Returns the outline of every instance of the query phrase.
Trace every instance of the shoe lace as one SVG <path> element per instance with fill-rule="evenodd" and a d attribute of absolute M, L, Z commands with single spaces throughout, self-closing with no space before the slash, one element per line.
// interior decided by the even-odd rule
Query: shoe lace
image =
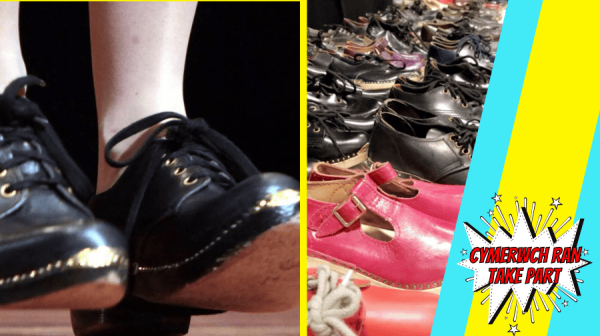
<path fill-rule="evenodd" d="M 479 63 L 475 57 L 469 56 L 464 56 L 456 59 L 452 64 L 459 64 L 464 63 L 468 71 L 472 74 L 477 78 L 482 78 L 485 83 L 489 83 L 491 77 L 489 73 L 485 71 L 480 67 L 479 68 Z"/>
<path fill-rule="evenodd" d="M 461 39 L 467 35 L 475 34 L 476 30 L 476 29 L 472 28 L 470 25 L 468 20 L 461 20 L 461 21 L 455 24 L 455 28 L 448 34 L 446 36 L 447 39 L 454 40 Z"/>
<path fill-rule="evenodd" d="M 326 75 L 320 75 L 312 77 L 308 77 L 307 81 L 308 83 L 308 91 L 319 91 L 327 95 L 332 91 L 340 95 L 345 93 L 352 94 L 357 92 L 357 86 L 348 78 L 339 72 L 328 69 L 326 71 Z M 352 87 L 352 91 L 347 92 L 347 86 Z"/>
<path fill-rule="evenodd" d="M 86 202 L 94 193 L 94 189 L 89 180 L 67 153 L 57 135 L 40 109 L 38 105 L 17 94 L 26 86 L 31 85 L 45 86 L 44 82 L 35 76 L 27 76 L 15 80 L 7 86 L 4 92 L 0 97 L 0 147 L 21 143 L 28 143 L 35 150 L 13 150 L 11 158 L 3 162 L 0 170 L 4 171 L 30 161 L 38 163 L 42 174 L 31 175 L 18 182 L 11 183 L 9 192 L 37 186 L 47 186 L 65 191 L 71 186 L 76 196 Z M 57 173 L 56 169 L 63 171 L 64 177 Z M 47 153 L 43 154 L 42 147 Z"/>
<path fill-rule="evenodd" d="M 474 54 L 475 58 L 479 58 L 484 57 L 491 60 L 492 57 L 491 52 L 491 47 L 490 45 L 491 39 L 489 36 L 471 35 L 467 35 L 460 40 L 457 47 L 457 52 L 464 48 L 467 44 L 468 45 L 472 46 L 474 50 Z"/>
<path fill-rule="evenodd" d="M 331 109 L 324 105 L 310 102 L 308 110 L 308 116 L 309 120 L 323 128 L 325 134 L 329 136 L 335 149 L 346 159 L 346 156 L 339 147 L 336 140 L 331 131 L 330 126 L 349 131 L 350 129 L 345 125 L 344 116 L 349 116 L 349 114 Z"/>
<path fill-rule="evenodd" d="M 317 290 L 307 304 L 307 327 L 320 336 L 339 334 L 342 336 L 357 336 L 344 322 L 343 319 L 353 315 L 359 310 L 362 295 L 360 289 L 353 282 L 348 282 L 350 273 L 345 278 L 338 286 L 339 274 L 333 271 L 326 265 L 319 265 L 316 279 L 309 279 L 307 285 L 308 290 Z"/>
<path fill-rule="evenodd" d="M 207 123 L 202 119 L 191 120 L 180 114 L 172 112 L 163 112 L 145 118 L 133 123 L 119 132 L 107 142 L 105 153 L 105 159 L 110 166 L 117 168 L 126 167 L 142 157 L 147 151 L 151 151 L 150 161 L 144 172 L 138 189 L 135 194 L 126 224 L 125 231 L 129 235 L 132 231 L 137 218 L 138 212 L 151 178 L 158 167 L 163 164 L 176 162 L 178 157 L 190 155 L 196 158 L 185 163 L 179 163 L 175 169 L 182 171 L 190 166 L 199 166 L 205 169 L 195 172 L 189 176 L 187 180 L 205 179 L 202 185 L 206 185 L 212 181 L 227 189 L 248 177 L 259 173 L 257 169 L 239 148 L 224 136 L 209 127 Z M 111 158 L 110 153 L 115 146 L 126 139 L 161 122 L 164 122 L 152 132 L 142 146 L 128 159 L 118 161 Z M 166 137 L 162 138 L 158 135 L 166 129 Z M 166 144 L 166 152 L 162 149 L 158 144 Z"/>
<path fill-rule="evenodd" d="M 455 126 L 456 131 L 450 135 L 450 139 L 456 143 L 461 148 L 460 155 L 472 155 L 473 148 L 474 148 L 478 131 L 479 126 L 479 120 L 474 119 L 467 122 L 464 121 L 459 118 L 453 118 L 451 119 Z"/>
<path fill-rule="evenodd" d="M 428 91 L 440 86 L 444 86 L 444 93 L 450 93 L 453 99 L 460 99 L 464 107 L 470 103 L 473 102 L 483 106 L 485 98 L 483 89 L 477 88 L 474 84 L 462 83 L 453 80 L 438 70 L 434 69 L 433 66 L 428 66 L 426 72 L 424 80 L 421 82 L 411 82 L 411 83 L 426 87 Z"/>

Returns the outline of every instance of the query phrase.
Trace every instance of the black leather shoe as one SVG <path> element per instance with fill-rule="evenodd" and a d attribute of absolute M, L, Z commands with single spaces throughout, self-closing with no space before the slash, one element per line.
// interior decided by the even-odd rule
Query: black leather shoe
<path fill-rule="evenodd" d="M 471 84 L 478 88 L 488 90 L 491 75 L 491 71 L 485 68 L 479 67 L 477 60 L 470 56 L 466 56 L 457 59 L 451 63 L 443 64 L 438 63 L 435 59 L 431 59 L 427 66 L 444 73 L 454 81 L 460 83 Z"/>
<path fill-rule="evenodd" d="M 376 16 L 371 16 L 368 26 L 366 30 L 366 35 L 372 42 L 384 36 L 388 42 L 388 46 L 391 50 L 403 53 L 426 55 L 427 51 L 421 46 L 414 41 L 411 34 L 413 30 L 408 22 L 404 23 L 396 22 L 390 24 L 381 19 Z"/>
<path fill-rule="evenodd" d="M 434 71 L 429 67 L 423 82 L 415 82 L 407 79 L 404 84 L 396 84 L 392 90 L 390 96 L 403 101 L 415 109 L 433 115 L 438 115 L 463 118 L 463 120 L 480 119 L 483 110 L 483 106 L 485 99 L 485 90 L 476 88 L 475 86 L 454 81 L 453 79 L 438 71 Z"/>
<path fill-rule="evenodd" d="M 382 101 L 388 98 L 390 93 L 389 88 L 377 90 L 365 90 L 359 85 L 355 84 L 355 82 L 338 71 L 334 69 L 324 69 L 319 66 L 313 64 L 310 60 L 307 68 L 308 80 L 308 90 L 311 91 L 321 90 L 322 87 L 329 93 L 335 93 L 343 98 L 343 99 L 352 97 L 357 98 L 365 98 L 374 99 Z M 389 79 L 395 81 L 396 77 Z M 330 62 L 334 58 L 330 56 Z M 375 102 L 370 102 L 367 104 L 372 104 Z"/>
<path fill-rule="evenodd" d="M 381 101 L 377 99 L 363 96 L 359 87 L 341 75 L 329 72 L 325 75 L 319 76 L 308 77 L 308 102 L 317 104 L 324 105 L 333 110 L 339 111 L 352 118 L 365 119 L 374 120 L 374 115 L 381 106 Z M 347 88 L 345 84 L 349 84 L 353 88 Z M 373 129 L 372 126 L 365 130 Z"/>
<path fill-rule="evenodd" d="M 436 183 L 445 184 L 464 185 L 467 177 L 478 127 L 477 122 L 465 123 L 458 118 L 446 117 L 438 117 L 426 119 L 417 119 L 400 116 L 396 114 L 383 111 L 376 117 L 376 126 L 369 145 L 368 163 L 388 161 L 401 176 L 412 177 Z M 414 112 L 404 112 L 397 109 L 400 113 L 411 114 L 417 114 Z M 407 105 L 405 109 L 411 109 Z"/>
<path fill-rule="evenodd" d="M 352 80 L 354 84 L 358 85 L 365 91 L 389 90 L 394 84 L 398 76 L 402 74 L 401 70 L 381 61 L 380 59 L 372 55 L 366 55 L 358 54 L 352 59 L 344 57 L 333 57 L 332 61 L 329 67 L 332 70 L 340 73 Z"/>
<path fill-rule="evenodd" d="M 470 56 L 476 59 L 479 65 L 480 66 L 489 70 L 490 72 L 492 70 L 495 57 L 491 55 L 491 48 L 490 41 L 484 41 L 479 36 L 469 35 L 460 40 L 455 46 L 444 45 L 436 42 L 432 42 L 429 48 L 428 57 L 435 59 L 438 63 L 447 64 L 452 62 L 461 57 Z"/>
<path fill-rule="evenodd" d="M 353 166 L 366 158 L 366 145 L 368 141 L 368 136 L 365 131 L 352 130 L 347 124 L 349 118 L 352 123 L 352 118 L 344 117 L 339 111 L 331 110 L 325 106 L 312 103 L 309 103 L 308 110 L 308 128 L 307 132 L 308 158 L 327 162 Z M 363 121 L 371 130 L 375 121 L 372 118 Z M 357 123 L 361 120 L 355 120 Z"/>
<path fill-rule="evenodd" d="M 247 157 L 232 143 L 201 120 L 190 120 L 176 113 L 163 112 L 136 122 L 116 134 L 107 144 L 105 158 L 112 167 L 128 167 L 113 187 L 93 198 L 89 205 L 97 216 L 115 223 L 130 239 L 132 265 L 128 295 L 135 300 L 173 306 L 220 310 L 253 311 L 280 311 L 294 307 L 299 301 L 299 183 L 292 178 L 277 173 L 260 174 Z M 130 302 L 112 310 L 72 313 L 72 319 L 78 335 L 91 335 L 95 324 L 107 335 L 114 334 L 117 323 L 107 326 L 103 322 L 108 315 L 117 320 L 129 316 L 128 311 L 142 319 L 138 324 L 125 321 L 133 330 L 146 323 L 143 311 L 161 311 L 153 306 L 134 304 Z M 120 142 L 137 133 L 163 122 L 130 159 L 118 162 L 110 159 L 110 150 Z M 159 136 L 163 130 L 167 130 L 166 137 Z M 169 309 L 165 309 L 164 316 L 169 316 Z M 180 319 L 185 324 L 185 312 Z"/>
<path fill-rule="evenodd" d="M 0 97 L 0 308 L 72 308 L 85 309 L 109 307 L 118 303 L 124 295 L 127 276 L 127 242 L 117 229 L 94 218 L 91 212 L 78 198 L 89 198 L 93 193 L 93 188 L 85 176 L 71 159 L 44 115 L 36 104 L 17 94 L 26 85 L 44 85 L 42 81 L 34 77 L 23 77 L 12 82 Z"/>

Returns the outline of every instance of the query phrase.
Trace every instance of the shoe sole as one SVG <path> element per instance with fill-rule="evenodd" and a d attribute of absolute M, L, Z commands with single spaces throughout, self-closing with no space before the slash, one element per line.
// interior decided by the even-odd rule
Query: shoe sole
<path fill-rule="evenodd" d="M 351 157 L 347 159 L 342 159 L 326 161 L 328 163 L 333 164 L 338 167 L 350 169 L 360 165 L 367 159 L 368 150 L 370 145 L 367 143 L 357 152 L 351 155 Z"/>
<path fill-rule="evenodd" d="M 167 296 L 159 298 L 159 303 L 208 309 L 236 311 L 243 312 L 276 312 L 291 309 L 299 304 L 300 272 L 300 222 L 298 216 L 288 222 L 278 225 L 266 231 L 238 251 L 212 272 L 198 280 Z"/>
<path fill-rule="evenodd" d="M 365 91 L 389 90 L 393 87 L 396 82 L 395 80 L 391 81 L 373 82 L 366 82 L 362 80 L 353 80 L 353 82 L 357 85 L 361 86 L 361 88 Z"/>
<path fill-rule="evenodd" d="M 0 279 L 0 295 L 4 302 L 0 303 L 0 309 L 58 309 L 62 308 L 83 309 L 91 309 L 104 308 L 116 305 L 125 295 L 128 266 L 129 262 L 122 251 L 104 246 L 92 249 L 87 248 L 69 258 L 44 265 L 34 270 L 30 270 L 11 277 Z M 33 288 L 50 292 L 32 297 L 27 296 Z"/>
<path fill-rule="evenodd" d="M 411 290 L 431 293 L 439 295 L 441 290 L 441 285 L 442 281 L 440 281 L 440 286 L 427 289 L 420 289 L 415 286 L 411 289 L 409 285 L 401 286 L 400 284 L 396 285 L 389 285 L 394 283 L 377 276 L 377 275 L 367 272 L 355 266 L 352 268 L 347 267 L 345 263 L 341 261 L 337 261 L 333 258 L 327 258 L 324 254 L 318 253 L 320 254 L 309 252 L 309 256 L 307 258 L 307 268 L 316 268 L 320 265 L 326 265 L 341 275 L 346 274 L 349 270 L 353 271 L 352 279 L 368 280 L 370 284 L 375 286 L 400 290 Z"/>

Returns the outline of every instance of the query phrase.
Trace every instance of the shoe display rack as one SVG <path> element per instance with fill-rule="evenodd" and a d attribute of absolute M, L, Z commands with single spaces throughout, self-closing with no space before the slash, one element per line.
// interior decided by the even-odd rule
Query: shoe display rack
<path fill-rule="evenodd" d="M 308 174 L 307 205 L 309 288 L 309 335 L 317 335 L 330 328 L 344 335 L 393 335 L 399 330 L 412 330 L 411 335 L 429 335 L 442 282 L 486 97 L 508 1 L 415 0 L 398 2 L 378 12 L 332 24 L 320 30 L 308 28 L 307 115 Z M 346 311 L 346 315 L 336 315 L 333 323 L 323 323 L 324 308 L 317 301 L 326 302 L 333 297 L 340 300 L 331 305 Z M 353 293 L 361 294 L 362 298 L 354 299 Z"/>

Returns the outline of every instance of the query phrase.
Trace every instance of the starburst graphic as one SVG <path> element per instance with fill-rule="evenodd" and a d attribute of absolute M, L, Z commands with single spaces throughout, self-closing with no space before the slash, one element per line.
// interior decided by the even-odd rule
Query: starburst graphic
<path fill-rule="evenodd" d="M 555 207 L 555 209 L 557 209 L 559 205 L 563 205 L 564 204 L 560 203 L 560 197 L 559 197 L 556 199 L 552 198 L 553 201 L 552 202 L 550 205 Z"/>
<path fill-rule="evenodd" d="M 467 250 L 466 250 L 463 248 L 461 252 L 462 255 L 466 255 L 467 254 Z"/>
<path fill-rule="evenodd" d="M 514 325 L 510 325 L 509 323 L 510 329 L 508 332 L 512 332 L 514 336 L 517 333 L 515 332 L 519 332 L 521 331 L 517 329 L 518 324 L 513 326 Z"/>
<path fill-rule="evenodd" d="M 491 198 L 496 202 L 494 203 L 500 202 L 501 202 L 501 201 L 500 197 L 503 195 L 497 195 L 499 194 L 495 193 L 494 197 Z"/>
<path fill-rule="evenodd" d="M 571 228 L 559 234 L 565 225 L 571 221 L 571 216 L 559 224 L 557 218 L 548 223 L 555 208 L 551 208 L 543 223 L 541 213 L 537 219 L 537 223 L 532 223 L 531 218 L 535 218 L 535 201 L 531 205 L 530 214 L 527 209 L 527 197 L 522 207 L 515 200 L 515 207 L 517 215 L 516 222 L 511 213 L 506 217 L 498 205 L 496 205 L 496 215 L 488 222 L 483 216 L 479 217 L 489 230 L 482 234 L 466 221 L 464 226 L 471 244 L 472 249 L 468 259 L 463 260 L 457 264 L 475 271 L 473 276 L 465 280 L 473 282 L 473 291 L 489 292 L 481 304 L 489 303 L 488 323 L 492 324 L 506 305 L 506 315 L 514 309 L 513 322 L 516 322 L 518 310 L 523 314 L 529 312 L 531 323 L 535 322 L 533 310 L 540 311 L 540 302 L 546 311 L 550 310 L 548 302 L 560 313 L 558 303 L 562 303 L 564 307 L 568 306 L 568 301 L 558 302 L 563 294 L 574 302 L 579 301 L 574 297 L 581 295 L 578 284 L 584 281 L 576 277 L 579 269 L 591 263 L 581 258 L 585 253 L 577 244 L 583 223 L 583 218 L 573 224 Z M 504 253 L 500 259 L 495 253 Z"/>

